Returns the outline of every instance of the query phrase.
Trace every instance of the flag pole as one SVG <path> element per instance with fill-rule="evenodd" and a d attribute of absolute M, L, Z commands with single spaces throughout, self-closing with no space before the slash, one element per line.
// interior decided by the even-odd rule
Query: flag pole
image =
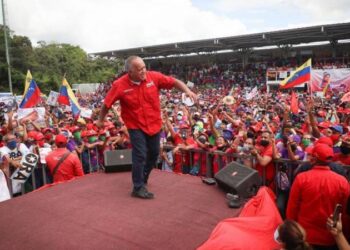
<path fill-rule="evenodd" d="M 8 40 L 7 35 L 9 30 L 7 25 L 6 24 L 5 10 L 4 5 L 4 0 L 1 0 L 2 7 L 3 23 L 4 35 L 5 45 L 6 59 L 7 63 L 8 73 L 9 89 L 12 94 L 12 84 L 11 71 L 10 54 L 9 56 Z"/>
<path fill-rule="evenodd" d="M 308 83 L 308 91 L 311 97 L 312 94 L 311 89 L 312 74 L 312 58 L 310 58 L 311 62 L 310 71 L 310 79 Z"/>

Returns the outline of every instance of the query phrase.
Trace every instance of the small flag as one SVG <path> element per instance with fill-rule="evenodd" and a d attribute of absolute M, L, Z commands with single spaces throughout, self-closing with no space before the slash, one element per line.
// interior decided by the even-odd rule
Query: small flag
<path fill-rule="evenodd" d="M 28 69 L 25 83 L 25 90 L 23 96 L 23 98 L 19 106 L 21 108 L 29 108 L 33 107 L 40 102 L 41 98 L 40 99 L 41 92 L 35 81 L 32 78 L 32 76 L 29 70 Z"/>
<path fill-rule="evenodd" d="M 66 105 L 71 107 L 73 116 L 75 118 L 79 118 L 79 117 L 81 110 L 80 106 L 69 84 L 65 78 L 63 78 L 62 85 L 59 92 L 60 92 L 60 94 L 57 100 L 59 102 L 58 103 Z"/>

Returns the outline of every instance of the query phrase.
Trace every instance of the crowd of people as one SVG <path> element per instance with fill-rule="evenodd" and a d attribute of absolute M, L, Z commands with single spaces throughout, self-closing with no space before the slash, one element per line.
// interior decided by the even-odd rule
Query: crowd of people
<path fill-rule="evenodd" d="M 302 239 L 307 241 L 316 249 L 323 249 L 322 246 L 335 247 L 336 242 L 332 235 L 339 239 L 342 228 L 337 226 L 338 232 L 331 228 L 327 231 L 326 222 L 336 203 L 343 205 L 343 227 L 346 231 L 350 225 L 346 210 L 350 192 L 348 177 L 350 161 L 350 109 L 347 103 L 342 103 L 341 98 L 344 93 L 330 93 L 325 99 L 302 92 L 297 94 L 297 108 L 293 103 L 291 92 L 274 91 L 267 94 L 263 87 L 267 67 L 275 66 L 268 63 L 254 63 L 243 69 L 236 65 L 184 66 L 174 65 L 164 71 L 169 74 L 194 83 L 193 92 L 197 93 L 199 99 L 197 103 L 193 103 L 180 93 L 173 90 L 162 90 L 160 94 L 162 117 L 162 127 L 160 137 L 161 149 L 157 166 L 162 170 L 205 177 L 208 173 L 215 174 L 230 161 L 234 160 L 257 170 L 264 179 L 264 183 L 276 192 L 278 206 L 283 217 L 297 221 L 305 230 Z M 96 92 L 82 96 L 77 94 L 81 106 L 92 110 L 91 116 L 77 119 L 64 107 L 41 104 L 45 109 L 45 126 L 41 127 L 31 119 L 16 120 L 16 110 L 9 111 L 1 117 L 0 148 L 2 172 L 9 176 L 19 167 L 23 156 L 30 152 L 40 155 L 41 148 L 50 148 L 51 152 L 45 157 L 46 163 L 39 162 L 31 178 L 36 178 L 35 187 L 31 186 L 31 181 L 26 182 L 27 191 L 44 185 L 42 170 L 43 164 L 47 165 L 46 178 L 53 182 L 59 182 L 94 172 L 104 166 L 104 151 L 131 148 L 130 134 L 121 117 L 120 103 L 113 103 L 101 128 L 97 123 L 105 95 L 111 86 L 111 82 L 100 86 Z M 276 168 L 275 161 L 286 160 L 281 167 Z M 233 98 L 225 102 L 224 97 L 229 95 Z M 283 228 L 279 228 L 282 241 Z M 256 86 L 260 86 L 256 92 L 252 89 Z M 211 157 L 203 157 L 208 153 Z"/>

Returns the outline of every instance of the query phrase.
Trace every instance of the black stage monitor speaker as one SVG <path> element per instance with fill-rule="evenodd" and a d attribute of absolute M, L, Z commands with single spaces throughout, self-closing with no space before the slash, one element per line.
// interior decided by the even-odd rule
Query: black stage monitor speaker
<path fill-rule="evenodd" d="M 227 192 L 239 195 L 239 196 L 244 198 L 248 198 L 256 194 L 256 190 L 257 191 L 261 184 L 261 178 L 259 174 L 255 169 L 249 168 L 243 165 L 236 162 L 232 162 L 227 165 L 222 169 L 214 176 L 220 188 Z"/>
<path fill-rule="evenodd" d="M 106 151 L 104 152 L 104 156 L 105 172 L 107 173 L 114 172 L 131 171 L 132 165 L 132 158 L 131 149 L 127 149 L 123 150 L 116 150 Z"/>

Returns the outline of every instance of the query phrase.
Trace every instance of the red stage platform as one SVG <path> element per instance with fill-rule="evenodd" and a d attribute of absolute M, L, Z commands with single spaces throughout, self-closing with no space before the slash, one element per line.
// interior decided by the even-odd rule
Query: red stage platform
<path fill-rule="evenodd" d="M 209 186 L 202 183 L 200 178 L 187 175 L 180 175 L 154 170 L 150 178 L 149 190 L 155 193 L 155 200 L 143 200 L 131 197 L 131 172 L 110 174 L 100 173 L 89 175 L 67 183 L 57 185 L 0 203 L 0 249 L 146 249 L 194 249 L 207 240 L 214 227 L 223 219 L 237 216 L 239 210 L 234 210 L 227 207 L 224 193 L 215 186 Z"/>

